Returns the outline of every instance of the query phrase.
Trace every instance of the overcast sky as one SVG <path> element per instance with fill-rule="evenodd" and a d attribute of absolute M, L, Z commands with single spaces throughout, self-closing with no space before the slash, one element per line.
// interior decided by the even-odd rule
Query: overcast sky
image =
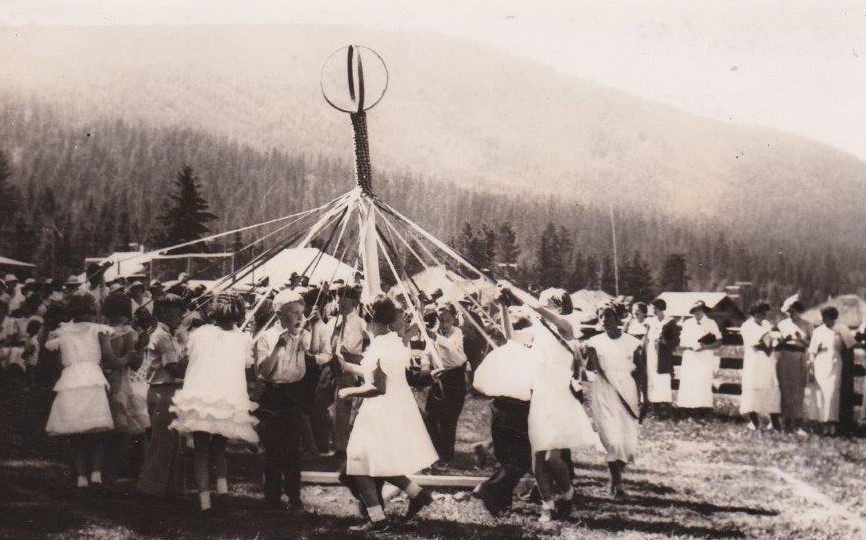
<path fill-rule="evenodd" d="M 570 76 L 589 80 L 700 115 L 740 123 L 767 126 L 803 135 L 842 148 L 866 160 L 866 3 L 843 0 L 631 0 L 579 1 L 446 0 L 422 2 L 403 0 L 312 0 L 308 2 L 263 0 L 0 0 L 0 25 L 19 24 L 312 24 L 360 25 L 383 30 L 421 29 L 470 39 L 482 45 L 534 59 Z"/>

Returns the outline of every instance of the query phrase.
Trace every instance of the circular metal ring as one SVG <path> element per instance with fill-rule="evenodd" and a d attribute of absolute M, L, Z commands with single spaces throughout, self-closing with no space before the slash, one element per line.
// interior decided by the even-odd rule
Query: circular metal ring
<path fill-rule="evenodd" d="M 371 109 L 380 102 L 388 88 L 390 76 L 387 66 L 381 56 L 376 51 L 369 47 L 361 45 L 349 45 L 333 51 L 323 63 L 320 72 L 320 87 L 323 97 L 330 106 L 340 111 L 352 114 L 357 113 Z M 349 54 L 349 58 L 347 61 L 347 72 L 351 78 L 349 83 L 350 99 L 355 100 L 353 93 L 354 91 L 354 78 L 358 76 L 358 88 L 364 88 L 363 72 L 354 70 L 352 64 L 353 60 L 352 55 L 357 54 L 359 63 L 361 50 L 371 53 L 378 59 L 385 73 L 385 83 L 379 94 L 373 102 L 369 105 L 363 105 L 359 108 L 354 110 L 347 109 L 336 104 L 327 94 L 325 90 L 325 70 L 332 60 L 338 53 Z"/>

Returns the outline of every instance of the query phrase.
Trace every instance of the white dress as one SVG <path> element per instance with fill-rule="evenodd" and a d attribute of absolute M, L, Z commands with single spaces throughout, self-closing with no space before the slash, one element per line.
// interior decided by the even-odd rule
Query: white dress
<path fill-rule="evenodd" d="M 714 350 L 708 349 L 697 351 L 693 349 L 699 345 L 698 340 L 708 334 L 713 334 L 717 340 L 721 340 L 721 333 L 716 322 L 705 315 L 699 323 L 694 317 L 683 321 L 680 343 L 684 349 L 679 377 L 680 381 L 676 405 L 682 408 L 712 408 L 714 403 L 712 387 L 715 372 L 719 367 L 719 359 L 716 355 Z"/>
<path fill-rule="evenodd" d="M 592 384 L 591 410 L 596 428 L 607 453 L 606 458 L 608 462 L 619 461 L 632 462 L 636 453 L 639 427 L 638 419 L 628 411 L 638 414 L 639 409 L 637 384 L 633 376 L 636 367 L 634 361 L 634 352 L 640 345 L 640 340 L 624 332 L 618 339 L 612 339 L 605 333 L 591 337 L 586 343 L 586 347 L 591 347 L 596 351 L 599 363 L 606 376 L 597 375 Z"/>
<path fill-rule="evenodd" d="M 754 318 L 750 318 L 740 327 L 744 348 L 744 355 L 742 375 L 742 391 L 740 405 L 740 413 L 745 414 L 753 412 L 761 414 L 778 414 L 781 410 L 781 395 L 776 372 L 776 365 L 777 359 L 775 355 L 756 348 L 760 343 L 763 336 L 772 330 L 772 325 L 766 321 L 761 324 L 757 323 Z"/>
<path fill-rule="evenodd" d="M 101 354 L 99 333 L 111 334 L 111 327 L 87 322 L 60 323 L 45 345 L 46 349 L 54 351 L 59 349 L 63 368 L 61 375 L 53 389 L 57 394 L 53 402 L 45 430 L 49 436 L 105 431 L 113 429 L 114 425 L 109 405 L 108 392 L 109 385 L 100 366 Z"/>
<path fill-rule="evenodd" d="M 537 323 L 531 327 L 534 335 L 531 351 L 536 357 L 536 366 L 531 379 L 531 395 L 528 419 L 528 433 L 533 453 L 541 451 L 561 449 L 575 449 L 595 446 L 598 439 L 591 422 L 581 403 L 572 394 L 570 388 L 572 373 L 573 355 L 563 347 L 547 329 Z"/>
<path fill-rule="evenodd" d="M 658 363 L 659 359 L 658 350 L 658 346 L 664 326 L 671 320 L 668 317 L 660 321 L 657 317 L 653 317 L 648 320 L 646 355 L 647 361 L 647 398 L 650 403 L 671 403 L 673 400 L 671 382 L 671 373 L 658 373 Z"/>
<path fill-rule="evenodd" d="M 190 333 L 188 342 L 189 362 L 181 389 L 175 393 L 170 410 L 178 416 L 169 427 L 185 435 L 198 431 L 221 435 L 229 439 L 243 440 L 252 443 L 258 442 L 258 436 L 253 428 L 258 421 L 249 414 L 258 406 L 249 400 L 245 375 L 245 369 L 252 366 L 252 337 L 238 329 L 224 330 L 214 325 L 205 325 Z"/>
<path fill-rule="evenodd" d="M 812 335 L 809 347 L 810 354 L 814 355 L 813 363 L 815 380 L 819 389 L 817 415 L 809 414 L 807 419 L 822 422 L 837 422 L 839 418 L 840 390 L 842 366 L 842 348 L 845 344 L 841 335 L 833 329 L 823 324 L 816 329 Z"/>
<path fill-rule="evenodd" d="M 438 457 L 426 429 L 414 396 L 406 378 L 406 371 L 410 363 L 410 351 L 395 332 L 373 338 L 361 361 L 361 367 L 365 370 L 372 372 L 378 364 L 386 377 L 385 392 L 380 395 L 363 399 L 353 426 L 346 449 L 348 475 L 380 477 L 403 476 L 415 473 L 433 464 Z"/>

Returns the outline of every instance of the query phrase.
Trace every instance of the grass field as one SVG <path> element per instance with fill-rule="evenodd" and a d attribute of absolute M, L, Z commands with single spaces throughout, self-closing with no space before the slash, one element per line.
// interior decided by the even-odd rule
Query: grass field
<path fill-rule="evenodd" d="M 607 473 L 600 455 L 591 453 L 578 454 L 577 502 L 570 518 L 546 529 L 536 524 L 538 508 L 534 504 L 518 502 L 512 515 L 493 519 L 465 491 L 437 490 L 436 502 L 411 523 L 395 519 L 395 525 L 382 538 L 402 539 L 599 538 L 866 538 L 866 491 L 866 449 L 860 439 L 804 437 L 777 433 L 752 433 L 740 421 L 720 417 L 699 421 L 646 420 L 642 431 L 641 456 L 625 473 L 629 499 L 614 502 L 606 495 Z M 146 500 L 129 493 L 130 483 L 119 482 L 98 492 L 74 490 L 65 461 L 63 442 L 15 435 L 0 465 L 0 538 L 200 539 L 301 539 L 364 537 L 346 532 L 346 526 L 357 522 L 356 506 L 344 488 L 329 486 L 305 486 L 303 497 L 311 513 L 300 518 L 264 508 L 259 483 L 260 468 L 254 453 L 235 450 L 229 458 L 232 493 L 221 502 L 218 514 L 204 521 L 196 515 L 194 494 L 180 501 Z M 484 476 L 490 468 L 474 469 L 470 453 L 471 444 L 488 438 L 489 408 L 485 399 L 469 398 L 458 434 L 458 468 L 448 473 Z M 387 508 L 395 518 L 405 511 L 405 500 L 395 499 Z M 332 463 L 310 463 L 311 468 L 328 468 Z"/>

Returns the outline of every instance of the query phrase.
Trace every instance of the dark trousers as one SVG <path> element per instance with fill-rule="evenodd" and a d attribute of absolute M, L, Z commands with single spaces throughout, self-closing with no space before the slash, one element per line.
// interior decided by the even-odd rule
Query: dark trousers
<path fill-rule="evenodd" d="M 432 442 L 441 460 L 448 461 L 454 457 L 454 450 L 458 420 L 464 406 L 466 392 L 465 373 L 462 368 L 455 368 L 444 373 L 440 379 L 440 384 L 433 384 L 429 391 L 425 409 L 426 414 L 425 423 Z"/>
<path fill-rule="evenodd" d="M 476 488 L 475 494 L 497 509 L 505 510 L 511 507 L 514 489 L 520 480 L 531 469 L 531 448 L 528 435 L 529 402 L 506 398 L 495 398 L 492 403 L 492 418 L 491 431 L 494 454 L 500 465 L 495 473 Z"/>
<path fill-rule="evenodd" d="M 151 386 L 148 391 L 147 400 L 151 426 L 151 431 L 140 476 L 136 485 L 136 490 L 141 493 L 156 496 L 179 494 L 183 493 L 185 477 L 183 458 L 183 441 L 177 432 L 168 427 L 176 417 L 169 409 L 172 404 L 172 399 L 176 391 L 181 388 L 182 384 L 164 384 Z"/>
<path fill-rule="evenodd" d="M 303 432 L 302 415 L 302 400 L 304 393 L 302 382 L 288 384 L 271 384 L 267 385 L 260 401 L 260 408 L 257 413 L 260 419 L 259 433 L 264 449 L 265 460 L 264 477 L 264 492 L 266 500 L 277 501 L 284 492 L 292 502 L 300 499 L 301 448 Z"/>
<path fill-rule="evenodd" d="M 330 366 L 326 366 L 320 373 L 314 392 L 312 407 L 310 413 L 310 418 L 313 435 L 317 447 L 320 452 L 326 452 L 331 449 L 334 438 L 334 422 L 330 414 L 329 409 L 334 402 L 338 375 Z"/>

